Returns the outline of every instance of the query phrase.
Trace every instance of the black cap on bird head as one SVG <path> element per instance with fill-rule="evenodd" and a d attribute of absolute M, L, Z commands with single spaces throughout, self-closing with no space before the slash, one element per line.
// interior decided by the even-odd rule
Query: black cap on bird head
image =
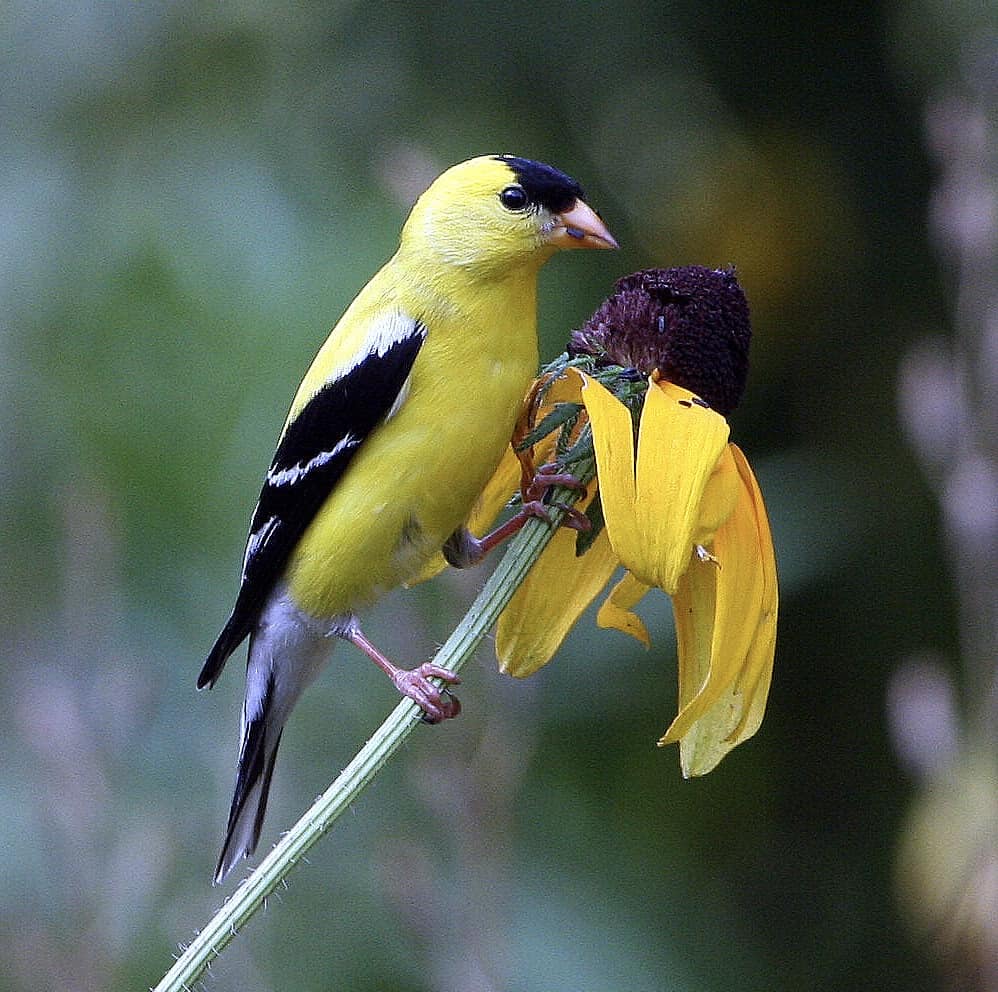
<path fill-rule="evenodd" d="M 583 189 L 575 180 L 559 170 L 546 164 L 513 155 L 503 154 L 494 157 L 505 164 L 513 171 L 517 181 L 529 197 L 531 204 L 543 207 L 556 214 L 569 209 L 575 201 L 584 199 Z"/>

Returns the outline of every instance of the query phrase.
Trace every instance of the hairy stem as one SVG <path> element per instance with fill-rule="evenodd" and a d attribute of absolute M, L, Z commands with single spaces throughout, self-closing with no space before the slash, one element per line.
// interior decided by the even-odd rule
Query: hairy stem
<path fill-rule="evenodd" d="M 350 805 L 420 723 L 418 705 L 404 698 L 328 789 L 313 804 L 189 944 L 152 992 L 178 992 L 189 989 L 295 866 Z M 541 520 L 530 520 L 514 538 L 507 551 L 460 624 L 437 653 L 434 663 L 456 672 L 462 668 L 494 624 L 564 518 L 565 510 L 551 507 L 549 524 Z M 553 500 L 567 507 L 579 496 L 577 492 L 560 488 L 553 491 Z M 593 476 L 595 465 L 588 466 L 588 478 Z M 577 467 L 573 467 L 577 475 L 588 481 Z"/>

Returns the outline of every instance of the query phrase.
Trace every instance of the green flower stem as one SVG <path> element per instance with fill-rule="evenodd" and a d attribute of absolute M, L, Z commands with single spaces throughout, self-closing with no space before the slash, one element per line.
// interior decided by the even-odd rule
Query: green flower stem
<path fill-rule="evenodd" d="M 188 990 L 296 865 L 365 788 L 420 723 L 418 705 L 404 698 L 328 789 L 296 823 L 191 942 L 152 992 L 177 992 Z M 467 613 L 435 657 L 434 663 L 456 672 L 462 668 L 484 638 L 564 519 L 566 510 L 551 507 L 549 524 L 541 520 L 529 520 L 513 541 Z M 560 487 L 553 492 L 553 501 L 569 506 L 580 494 Z M 576 476 L 587 482 L 585 473 L 573 466 Z"/>

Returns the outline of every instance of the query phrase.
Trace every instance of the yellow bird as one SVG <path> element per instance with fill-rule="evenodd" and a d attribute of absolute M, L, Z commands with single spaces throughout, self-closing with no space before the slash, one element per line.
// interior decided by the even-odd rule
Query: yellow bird
<path fill-rule="evenodd" d="M 215 684 L 230 653 L 250 637 L 236 784 L 215 883 L 256 848 L 282 729 L 299 696 L 327 662 L 333 637 L 349 640 L 383 669 L 401 692 L 418 702 L 431 723 L 457 714 L 459 703 L 429 679 L 457 683 L 455 674 L 427 663 L 408 671 L 395 666 L 363 635 L 356 614 L 385 592 L 410 580 L 446 545 L 448 561 L 462 566 L 480 558 L 483 548 L 462 527 L 509 442 L 522 399 L 537 368 L 536 281 L 540 266 L 560 248 L 615 248 L 616 243 L 573 179 L 550 166 L 508 154 L 474 158 L 443 172 L 417 201 L 403 227 L 397 252 L 355 298 L 320 349 L 294 398 L 252 519 L 236 602 L 199 675 L 198 688 Z"/>

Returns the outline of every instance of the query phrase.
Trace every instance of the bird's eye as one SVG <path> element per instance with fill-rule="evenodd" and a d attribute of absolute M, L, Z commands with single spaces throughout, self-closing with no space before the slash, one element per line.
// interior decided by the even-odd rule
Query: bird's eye
<path fill-rule="evenodd" d="M 518 185 L 510 185 L 502 190 L 499 195 L 500 201 L 505 208 L 515 211 L 522 210 L 527 207 L 529 200 L 528 196 L 524 189 Z"/>

